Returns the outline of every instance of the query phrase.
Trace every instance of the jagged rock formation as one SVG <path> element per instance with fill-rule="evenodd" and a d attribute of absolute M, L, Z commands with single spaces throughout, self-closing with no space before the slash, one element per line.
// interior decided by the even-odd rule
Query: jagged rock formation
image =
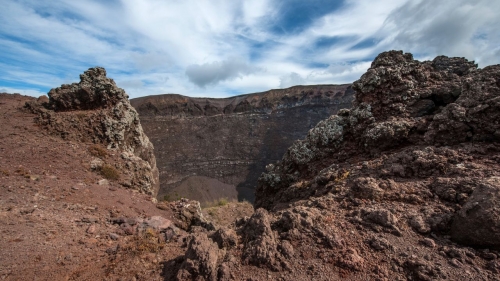
<path fill-rule="evenodd" d="M 269 165 L 259 180 L 255 204 L 257 210 L 251 218 L 239 218 L 233 227 L 238 237 L 236 245 L 217 243 L 213 231 L 198 231 L 193 233 L 188 243 L 186 258 L 177 261 L 177 280 L 460 280 L 500 280 L 500 226 L 500 182 L 500 64 L 480 69 L 474 63 L 462 58 L 437 57 L 432 61 L 421 62 L 414 60 L 411 54 L 400 51 L 383 52 L 375 59 L 370 68 L 353 86 L 356 92 L 352 110 L 343 109 L 310 130 L 306 138 L 293 143 L 279 163 Z"/>
<path fill-rule="evenodd" d="M 80 75 L 80 82 L 52 89 L 48 94 L 48 101 L 42 98 L 37 101 L 28 102 L 26 106 L 33 112 L 39 114 L 35 121 L 41 126 L 46 127 L 48 131 L 65 139 L 87 142 L 104 145 L 108 150 L 113 151 L 119 154 L 120 161 L 110 161 L 120 173 L 120 183 L 124 186 L 135 189 L 153 195 L 158 193 L 159 187 L 158 172 L 152 144 L 144 133 L 137 113 L 128 100 L 128 96 L 123 89 L 117 87 L 114 81 L 106 76 L 106 69 L 99 67 L 91 68 Z M 107 160 L 96 158 L 91 164 L 92 169 L 101 169 Z M 104 158 L 104 154 L 99 157 Z"/>
<path fill-rule="evenodd" d="M 352 110 L 342 110 L 339 114 L 319 123 L 315 128 L 310 131 L 306 139 L 294 143 L 287 152 L 280 164 L 268 167 L 269 172 L 262 176 L 255 207 L 270 208 L 280 202 L 286 202 L 307 196 L 292 186 L 299 179 L 312 179 L 320 170 L 327 178 L 332 170 L 335 178 L 342 168 L 349 172 L 348 167 L 324 169 L 333 164 L 344 166 L 360 158 L 368 160 L 375 159 L 383 154 L 390 159 L 383 161 L 378 176 L 385 177 L 397 175 L 402 177 L 429 176 L 435 173 L 422 170 L 429 169 L 452 169 L 444 164 L 436 166 L 428 165 L 423 169 L 418 167 L 407 167 L 421 156 L 427 158 L 445 154 L 443 146 L 484 141 L 494 144 L 499 140 L 497 120 L 500 114 L 495 102 L 497 67 L 493 66 L 477 71 L 477 65 L 462 58 L 449 58 L 441 56 L 431 61 L 421 63 L 412 59 L 411 54 L 391 52 L 379 55 L 366 74 L 353 84 L 357 94 Z M 399 171 L 394 173 L 392 166 L 397 166 Z M 439 164 L 437 158 L 433 164 Z M 394 155 L 387 152 L 396 151 Z M 329 159 L 327 164 L 323 159 Z"/>
<path fill-rule="evenodd" d="M 320 86 L 298 86 L 282 90 L 277 90 L 222 99 L 202 98 L 193 98 L 177 95 L 162 95 L 134 99 L 130 101 L 140 114 L 144 130 L 154 144 L 160 173 L 161 189 L 158 198 L 162 200 L 165 194 L 170 200 L 182 196 L 201 201 L 211 201 L 222 197 L 246 199 L 253 201 L 254 189 L 258 178 L 266 165 L 280 159 L 283 154 L 293 141 L 304 137 L 309 129 L 321 120 L 335 113 L 340 109 L 350 107 L 353 97 L 353 92 L 350 85 L 322 85 Z"/>

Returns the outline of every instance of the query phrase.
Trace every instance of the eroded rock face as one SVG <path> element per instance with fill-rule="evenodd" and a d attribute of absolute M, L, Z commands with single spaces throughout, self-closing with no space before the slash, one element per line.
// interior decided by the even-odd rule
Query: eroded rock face
<path fill-rule="evenodd" d="M 114 81 L 106 76 L 106 69 L 99 67 L 91 68 L 80 75 L 80 82 L 55 88 L 48 93 L 50 101 L 31 102 L 26 105 L 34 112 L 39 114 L 37 123 L 47 128 L 50 132 L 66 139 L 87 142 L 91 142 L 104 145 L 108 150 L 115 151 L 119 154 L 122 160 L 120 166 L 115 168 L 123 171 L 121 179 L 122 185 L 139 190 L 152 195 L 156 195 L 159 189 L 158 171 L 152 145 L 142 128 L 138 114 L 128 100 L 128 96 L 123 89 L 117 87 Z"/>
<path fill-rule="evenodd" d="M 204 98 L 193 98 L 177 95 L 163 95 L 133 99 L 131 103 L 139 112 L 144 130 L 154 144 L 160 173 L 161 189 L 157 199 L 186 197 L 203 203 L 213 201 L 223 197 L 245 199 L 253 201 L 256 182 L 266 165 L 280 159 L 283 154 L 293 141 L 304 137 L 310 129 L 320 121 L 336 113 L 339 109 L 350 107 L 353 99 L 353 92 L 350 85 L 319 85 L 317 86 L 298 86 L 287 89 L 277 90 L 222 99 Z M 324 136 L 323 141 L 335 136 Z"/>

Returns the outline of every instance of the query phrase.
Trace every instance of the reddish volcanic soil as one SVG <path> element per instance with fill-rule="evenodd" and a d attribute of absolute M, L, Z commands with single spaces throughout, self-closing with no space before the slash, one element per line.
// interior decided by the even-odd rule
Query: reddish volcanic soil
<path fill-rule="evenodd" d="M 150 196 L 122 188 L 112 181 L 107 185 L 98 185 L 103 176 L 90 170 L 90 163 L 93 158 L 88 149 L 91 144 L 73 142 L 50 136 L 33 122 L 34 115 L 22 109 L 26 101 L 34 99 L 18 95 L 0 94 L 0 179 L 0 250 L 0 280 L 115 280 L 117 276 L 127 276 L 127 280 L 134 280 L 139 277 L 143 280 L 161 280 L 162 260 L 174 258 L 181 253 L 180 244 L 175 241 L 156 251 L 128 251 L 127 246 L 136 243 L 139 236 L 129 235 L 117 224 L 111 224 L 112 218 L 120 217 L 144 219 L 153 216 L 159 216 L 172 219 L 172 211 L 157 209 Z"/>

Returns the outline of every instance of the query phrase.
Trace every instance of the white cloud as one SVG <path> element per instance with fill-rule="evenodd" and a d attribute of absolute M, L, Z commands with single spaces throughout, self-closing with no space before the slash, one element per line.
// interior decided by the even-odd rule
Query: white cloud
<path fill-rule="evenodd" d="M 166 68 L 172 64 L 172 60 L 168 55 L 157 52 L 149 52 L 147 53 L 132 53 L 130 57 L 133 61 L 138 69 L 142 71 L 148 71 L 158 69 Z"/>
<path fill-rule="evenodd" d="M 300 85 L 305 83 L 306 81 L 305 79 L 301 77 L 298 73 L 294 72 L 292 72 L 288 75 L 284 76 L 280 78 L 280 88 L 287 88 L 296 85 Z"/>
<path fill-rule="evenodd" d="M 191 82 L 203 88 L 208 85 L 215 84 L 221 81 L 233 79 L 257 72 L 259 69 L 238 58 L 230 58 L 223 61 L 218 61 L 210 63 L 206 63 L 201 65 L 194 64 L 187 67 L 186 74 Z"/>
<path fill-rule="evenodd" d="M 354 63 L 336 63 L 332 64 L 324 71 L 316 71 L 311 73 L 308 77 L 308 84 L 342 84 L 351 83 L 356 80 L 369 69 L 372 61 L 361 61 Z"/>
<path fill-rule="evenodd" d="M 244 0 L 242 6 L 243 20 L 245 25 L 250 27 L 258 24 L 261 19 L 265 16 L 272 12 L 271 6 L 269 0 Z"/>

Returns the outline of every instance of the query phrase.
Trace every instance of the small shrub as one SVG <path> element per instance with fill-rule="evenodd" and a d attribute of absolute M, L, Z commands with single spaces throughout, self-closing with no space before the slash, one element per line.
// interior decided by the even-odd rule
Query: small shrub
<path fill-rule="evenodd" d="M 335 181 L 340 182 L 345 180 L 349 176 L 350 172 L 345 170 L 340 172 L 339 173 L 339 174 L 337 178 L 336 177 Z"/>
<path fill-rule="evenodd" d="M 108 156 L 107 150 L 99 145 L 95 144 L 93 145 L 91 145 L 88 149 L 90 154 L 96 157 L 98 157 L 103 158 Z"/>
<path fill-rule="evenodd" d="M 163 201 L 165 201 L 170 202 L 179 200 L 183 198 L 184 197 L 180 196 L 176 191 L 174 194 L 167 194 L 163 196 Z"/>
<path fill-rule="evenodd" d="M 109 180 L 118 180 L 120 177 L 118 170 L 114 167 L 108 164 L 104 164 L 101 168 L 100 172 L 103 177 Z"/>
<path fill-rule="evenodd" d="M 164 248 L 164 244 L 160 242 L 158 233 L 152 229 L 148 228 L 140 236 L 137 242 L 137 247 L 136 249 L 140 252 L 149 252 L 154 253 L 159 251 Z"/>
<path fill-rule="evenodd" d="M 224 206 L 228 204 L 229 202 L 227 198 L 222 198 L 218 200 L 217 205 L 220 206 Z"/>
<path fill-rule="evenodd" d="M 241 203 L 242 205 L 246 205 L 253 206 L 253 205 L 248 199 L 244 198 L 241 200 L 237 202 Z"/>
<path fill-rule="evenodd" d="M 8 176 L 6 177 L 10 176 L 10 175 L 9 171 L 5 170 L 1 170 L 1 172 L 3 176 Z"/>

